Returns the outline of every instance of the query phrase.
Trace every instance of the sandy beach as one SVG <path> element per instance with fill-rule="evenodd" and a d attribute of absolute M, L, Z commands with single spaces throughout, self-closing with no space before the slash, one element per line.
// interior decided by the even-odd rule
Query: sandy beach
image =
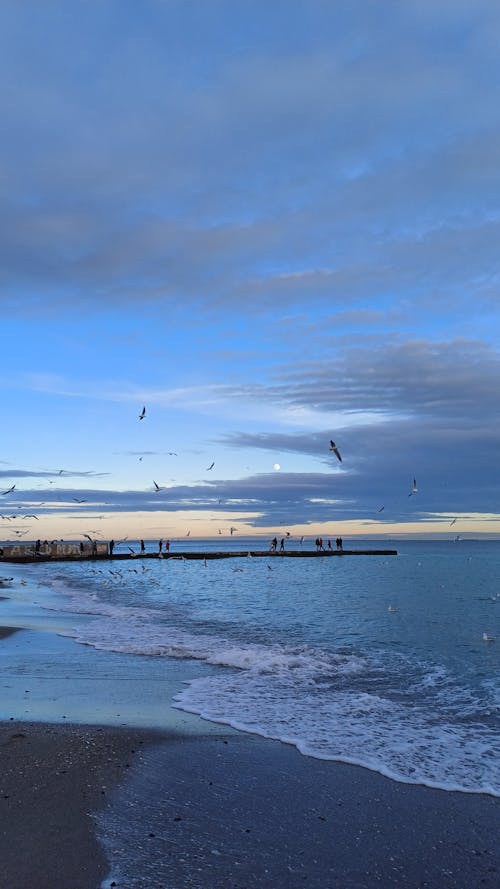
<path fill-rule="evenodd" d="M 293 746 L 218 725 L 172 707 L 173 698 L 186 680 L 208 670 L 191 660 L 148 658 L 99 651 L 63 636 L 68 617 L 38 609 L 22 591 L 1 603 L 5 625 L 0 629 L 0 833 L 1 889 L 294 889 L 370 889 L 377 886 L 393 889 L 496 889 L 500 883 L 500 799 L 487 795 L 443 791 L 394 781 L 365 768 L 302 756 Z"/>
<path fill-rule="evenodd" d="M 97 889 L 104 883 L 126 889 L 203 889 L 294 889 L 303 885 L 319 889 L 368 889 L 373 886 L 439 889 L 497 888 L 500 874 L 498 839 L 500 800 L 491 797 L 444 792 L 395 782 L 361 768 L 303 757 L 292 747 L 243 734 L 192 736 L 92 726 L 34 724 L 10 721 L 0 726 L 1 785 L 0 802 L 2 809 L 0 844 L 3 889 Z M 114 850 L 111 874 L 103 846 L 96 837 L 96 814 L 108 825 L 105 845 Z M 139 859 L 142 873 L 132 872 Z"/>

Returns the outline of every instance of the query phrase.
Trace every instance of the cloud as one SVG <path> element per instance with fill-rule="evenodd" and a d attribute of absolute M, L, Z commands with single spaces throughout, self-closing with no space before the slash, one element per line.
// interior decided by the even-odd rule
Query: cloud
<path fill-rule="evenodd" d="M 286 29 L 279 14 L 239 5 L 238 14 L 223 2 L 217 28 L 199 5 L 149 4 L 139 16 L 117 4 L 79 4 L 79 30 L 57 2 L 43 18 L 36 4 L 5 8 L 0 74 L 9 87 L 0 98 L 4 126 L 2 200 L 0 207 L 0 299 L 10 312 L 157 303 L 176 305 L 179 299 L 220 312 L 239 296 L 261 312 L 302 300 L 343 305 L 391 292 L 485 294 L 496 269 L 499 113 L 490 85 L 497 80 L 499 61 L 490 35 L 499 33 L 498 15 L 491 3 L 454 4 L 452 15 L 441 5 L 387 3 L 385 15 L 371 14 L 363 3 L 348 9 L 317 2 L 288 11 Z M 249 21 L 262 24 L 259 44 L 252 43 Z M 228 33 L 239 34 L 239 53 L 228 52 Z M 200 53 L 200 20 L 208 30 Z M 28 10 L 37 27 L 26 28 Z"/>

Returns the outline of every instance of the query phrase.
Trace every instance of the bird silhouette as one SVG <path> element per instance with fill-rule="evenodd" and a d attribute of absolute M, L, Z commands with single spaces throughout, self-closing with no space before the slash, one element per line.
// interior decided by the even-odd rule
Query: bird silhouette
<path fill-rule="evenodd" d="M 146 409 L 144 405 L 138 417 L 140 421 L 141 420 L 144 419 L 146 414 Z"/>
<path fill-rule="evenodd" d="M 340 462 L 342 462 L 342 458 L 338 449 L 336 445 L 333 440 L 330 440 L 330 444 L 329 449 L 332 453 L 333 452 Z"/>

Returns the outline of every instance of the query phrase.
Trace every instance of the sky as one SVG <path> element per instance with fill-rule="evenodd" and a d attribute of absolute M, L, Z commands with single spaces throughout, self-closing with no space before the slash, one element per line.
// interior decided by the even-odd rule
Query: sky
<path fill-rule="evenodd" d="M 0 539 L 167 538 L 264 534 L 389 537 L 410 534 L 461 537 L 500 534 L 500 275 L 500 54 L 500 6 L 493 0 L 185 0 L 3 0 L 0 9 L 0 284 L 1 336 Z M 343 460 L 329 450 L 331 439 Z"/>

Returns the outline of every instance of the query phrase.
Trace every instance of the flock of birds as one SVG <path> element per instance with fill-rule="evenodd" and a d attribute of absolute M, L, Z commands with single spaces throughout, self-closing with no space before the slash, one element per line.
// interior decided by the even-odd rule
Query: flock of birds
<path fill-rule="evenodd" d="M 329 450 L 337 459 L 341 464 L 343 461 L 339 448 L 333 439 L 329 439 Z M 413 477 L 413 482 L 407 497 L 415 496 L 418 492 L 417 480 Z M 166 486 L 160 484 L 155 480 L 153 480 L 153 492 L 157 494 L 166 489 Z M 146 405 L 143 405 L 138 415 L 138 421 L 144 421 L 147 415 Z M 16 490 L 16 485 L 14 484 L 5 490 L 0 492 L 0 496 L 7 496 Z M 86 498 L 73 497 L 72 501 L 78 504 L 83 504 L 87 502 Z M 25 535 L 30 530 L 18 529 L 13 533 L 20 537 Z M 0 514 L 0 519 L 12 520 L 18 517 L 15 515 L 10 516 Z M 206 468 L 206 472 L 211 472 L 216 464 L 214 459 Z M 38 521 L 38 516 L 32 513 L 21 516 L 23 518 L 31 518 Z M 376 514 L 381 514 L 385 509 L 385 505 L 381 505 L 376 510 Z M 231 526 L 230 533 L 232 536 L 237 529 Z M 178 456 L 177 452 L 169 451 L 168 455 Z M 455 517 L 450 524 L 451 527 L 456 523 L 457 519 Z M 63 474 L 65 470 L 59 470 L 59 475 Z M 142 461 L 142 454 L 138 459 Z M 219 505 L 223 501 L 219 499 Z M 222 533 L 219 528 L 218 534 Z M 185 535 L 189 536 L 190 531 Z M 279 465 L 275 463 L 275 467 Z"/>

